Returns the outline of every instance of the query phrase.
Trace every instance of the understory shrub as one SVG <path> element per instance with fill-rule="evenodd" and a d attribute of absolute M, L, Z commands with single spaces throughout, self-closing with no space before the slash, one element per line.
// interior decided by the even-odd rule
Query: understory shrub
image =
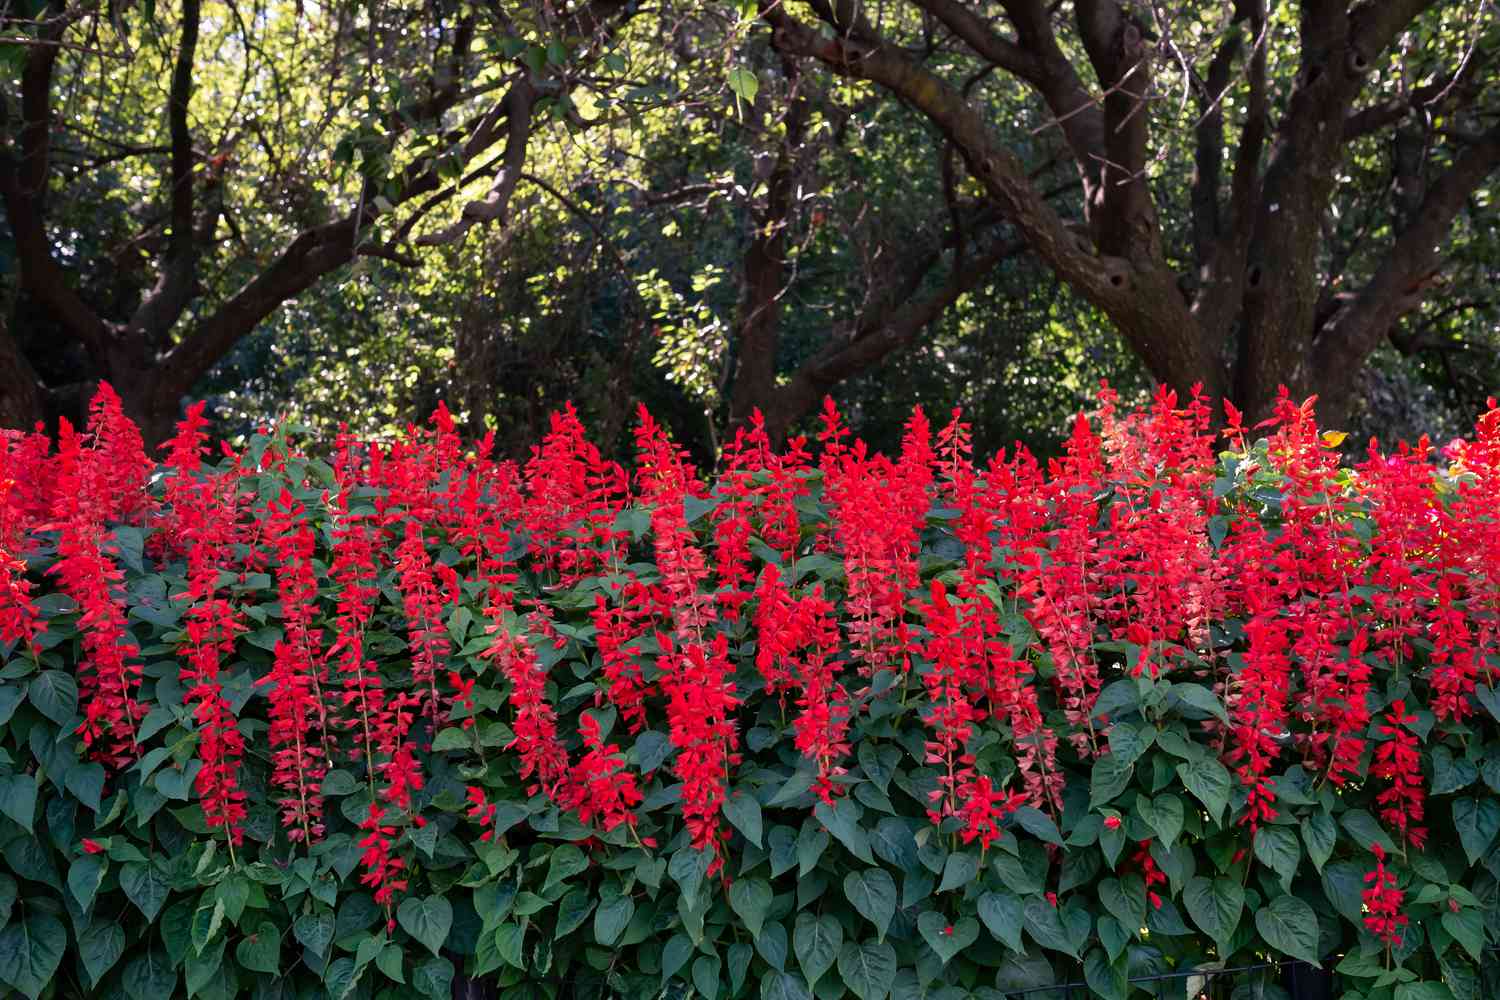
<path fill-rule="evenodd" d="M 1347 467 L 1310 406 L 1282 398 L 1274 420 L 1248 430 L 1231 407 L 1217 432 L 1206 401 L 1161 393 L 1145 411 L 1123 415 L 1108 390 L 1046 469 L 1022 449 L 975 463 L 959 416 L 934 433 L 918 410 L 896 458 L 866 453 L 829 405 L 818 440 L 773 448 L 752 421 L 705 478 L 643 412 L 631 469 L 601 458 L 568 408 L 523 467 L 459 441 L 444 409 L 397 441 L 298 443 L 291 427 L 259 434 L 244 449 L 209 448 L 202 406 L 193 407 L 156 465 L 106 386 L 85 429 L 0 439 L 0 981 L 25 997 L 443 997 L 467 979 L 519 996 L 986 1000 L 1055 983 L 1082 982 L 1094 997 L 1193 996 L 1202 979 L 1134 979 L 1292 959 L 1330 969 L 1345 1000 L 1478 1000 L 1495 994 L 1500 815 L 1500 408 L 1484 413 L 1471 440 L 1378 451 Z M 1242 996 L 1284 995 L 1263 975 Z"/>

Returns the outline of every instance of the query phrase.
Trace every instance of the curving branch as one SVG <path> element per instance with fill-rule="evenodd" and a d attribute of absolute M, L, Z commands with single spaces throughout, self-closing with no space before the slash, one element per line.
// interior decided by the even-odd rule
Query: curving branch
<path fill-rule="evenodd" d="M 1440 271 L 1442 261 L 1439 246 L 1472 193 L 1500 166 L 1500 125 L 1495 126 L 1455 155 L 1450 166 L 1429 188 L 1410 224 L 1393 243 L 1374 274 L 1359 292 L 1327 321 L 1315 341 L 1314 363 L 1332 372 L 1350 372 L 1387 337 L 1398 320 L 1421 304 Z"/>

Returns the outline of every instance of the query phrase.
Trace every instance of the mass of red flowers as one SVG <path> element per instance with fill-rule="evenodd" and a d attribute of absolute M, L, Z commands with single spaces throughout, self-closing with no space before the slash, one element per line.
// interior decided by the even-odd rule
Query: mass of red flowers
<path fill-rule="evenodd" d="M 1338 436 L 1318 431 L 1311 404 L 1282 397 L 1257 446 L 1231 406 L 1219 432 L 1207 400 L 1161 392 L 1141 411 L 1124 415 L 1107 389 L 1093 419 L 1080 414 L 1062 454 L 1044 463 L 1023 448 L 976 461 L 960 414 L 936 432 L 917 410 L 895 460 L 869 452 L 828 404 L 815 458 L 803 438 L 775 447 L 756 418 L 726 448 L 721 476 L 705 479 L 648 413 L 640 414 L 633 470 L 603 458 L 568 407 L 526 464 L 463 445 L 445 408 L 392 444 L 365 444 L 341 435 L 326 462 L 276 433 L 211 465 L 202 404 L 190 408 L 156 469 L 113 391 L 101 389 L 84 430 L 0 435 L 0 642 L 36 660 L 47 650 L 49 621 L 70 614 L 79 632 L 77 734 L 92 758 L 118 774 L 144 755 L 138 727 L 165 690 L 191 708 L 198 794 L 207 826 L 239 845 L 246 823 L 242 774 L 248 756 L 264 758 L 287 840 L 313 848 L 323 836 L 328 774 L 350 763 L 369 805 L 357 818 L 364 881 L 386 906 L 404 888 L 435 794 L 451 794 L 454 777 L 431 758 L 456 748 L 475 755 L 457 796 L 486 841 L 498 817 L 494 791 L 514 774 L 524 791 L 602 834 L 635 830 L 651 774 L 666 767 L 690 842 L 719 864 L 750 729 L 785 732 L 805 765 L 810 800 L 835 808 L 849 783 L 852 731 L 898 703 L 920 713 L 929 820 L 988 850 L 1022 806 L 1061 816 L 1064 756 L 1087 767 L 1118 745 L 1102 693 L 1109 679 L 1189 681 L 1223 708 L 1195 723 L 1241 785 L 1234 818 L 1248 836 L 1277 819 L 1276 776 L 1297 763 L 1317 782 L 1377 788 L 1379 818 L 1395 841 L 1420 848 L 1426 836 L 1422 735 L 1432 724 L 1462 726 L 1500 630 L 1500 415 L 1493 402 L 1471 438 L 1439 449 L 1428 442 L 1341 466 Z M 167 632 L 180 688 L 145 679 L 135 612 L 154 605 L 172 609 L 181 627 Z M 1402 896 L 1377 847 L 1365 922 L 1384 941 L 1400 933 Z M 243 726 L 227 673 L 243 657 L 256 668 L 249 686 L 268 701 L 268 727 Z M 1165 878 L 1145 840 L 1131 856 L 1155 907 Z M 649 766 L 623 744 L 652 731 L 666 748 Z M 145 566 L 178 582 L 168 594 L 133 585 Z M 68 604 L 39 607 L 50 579 Z"/>

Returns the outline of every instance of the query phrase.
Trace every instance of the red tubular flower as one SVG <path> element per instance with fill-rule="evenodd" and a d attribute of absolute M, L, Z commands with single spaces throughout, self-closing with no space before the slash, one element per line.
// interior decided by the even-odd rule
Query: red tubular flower
<path fill-rule="evenodd" d="M 372 888 L 375 902 L 389 909 L 396 893 L 407 890 L 409 880 L 405 877 L 406 865 L 405 860 L 394 854 L 392 848 L 397 832 L 396 827 L 383 825 L 383 809 L 378 803 L 371 803 L 367 817 L 359 826 L 367 834 L 357 843 L 362 852 L 361 863 L 365 870 L 360 879 L 361 884 Z"/>
<path fill-rule="evenodd" d="M 377 581 L 377 553 L 375 533 L 368 519 L 347 513 L 346 487 L 341 489 L 335 504 L 334 544 L 330 574 L 338 589 L 337 635 L 327 655 L 335 662 L 337 678 L 342 688 L 340 702 L 345 711 L 345 725 L 355 733 L 356 743 L 349 751 L 350 759 L 363 761 L 367 784 L 374 789 L 377 757 L 383 744 L 398 742 L 388 730 L 395 723 L 387 709 L 382 679 L 376 665 L 365 656 L 364 636 L 379 596 Z"/>
<path fill-rule="evenodd" d="M 595 605 L 590 617 L 596 629 L 596 641 L 603 673 L 606 680 L 608 700 L 618 709 L 630 733 L 638 733 L 646 726 L 645 701 L 652 687 L 646 683 L 638 658 L 641 649 L 635 644 L 641 635 L 634 623 L 637 616 L 626 606 L 611 608 L 604 594 L 596 594 Z M 643 588 L 632 579 L 632 591 Z"/>
<path fill-rule="evenodd" d="M 682 807 L 694 848 L 712 853 L 710 873 L 718 871 L 723 863 L 718 849 L 724 837 L 720 817 L 730 768 L 740 761 L 733 713 L 738 704 L 725 634 L 718 633 L 708 648 L 692 642 L 675 649 L 671 637 L 658 633 L 663 674 L 662 687 L 668 697 L 669 736 L 672 744 L 679 751 L 674 761 L 674 771 L 683 782 Z"/>
<path fill-rule="evenodd" d="M 411 655 L 411 676 L 420 704 L 419 714 L 426 718 L 434 735 L 439 725 L 437 676 L 448 655 L 450 642 L 445 623 L 445 595 L 455 594 L 456 585 L 451 568 L 433 561 L 428 554 L 422 528 L 415 520 L 407 520 L 403 541 L 397 551 L 398 588 L 402 596 L 407 622 Z M 440 577 L 446 578 L 440 587 Z"/>
<path fill-rule="evenodd" d="M 44 457 L 48 442 L 40 435 L 22 435 L 16 432 L 0 430 L 0 646 L 24 643 L 29 645 L 44 628 L 37 606 L 31 599 L 31 583 L 26 579 L 25 548 L 32 518 L 26 508 L 26 491 L 22 484 L 22 476 L 38 476 L 40 470 L 33 457 L 38 443 Z"/>
<path fill-rule="evenodd" d="M 231 564 L 231 547 L 239 540 L 237 484 L 234 476 L 201 475 L 201 461 L 206 423 L 201 402 L 190 408 L 171 443 L 168 464 L 174 473 L 166 488 L 178 544 L 186 546 L 188 566 L 188 598 L 192 603 L 186 614 L 187 661 L 178 674 L 186 684 L 184 703 L 192 706 L 200 730 L 196 753 L 202 764 L 195 781 L 207 827 L 224 829 L 232 846 L 242 844 L 246 796 L 239 786 L 239 766 L 246 746 L 220 680 L 220 667 L 225 658 L 233 656 L 236 637 L 245 630 L 231 603 L 217 592 L 220 573 Z"/>
<path fill-rule="evenodd" d="M 1151 840 L 1145 840 L 1139 842 L 1132 856 L 1132 861 L 1140 872 L 1147 890 L 1148 900 L 1154 909 L 1160 909 L 1162 904 L 1161 896 L 1153 890 L 1154 886 L 1168 884 L 1169 878 L 1160 869 L 1150 852 Z"/>
<path fill-rule="evenodd" d="M 1052 657 L 1055 669 L 1054 683 L 1072 731 L 1068 735 L 1077 750 L 1088 757 L 1100 749 L 1092 711 L 1101 686 L 1098 663 L 1093 654 L 1094 631 L 1101 598 L 1090 585 L 1089 570 L 1097 543 L 1093 527 L 1098 517 L 1094 499 L 1101 492 L 1103 470 L 1097 437 L 1081 413 L 1075 422 L 1065 461 L 1053 463 L 1051 479 L 1044 494 L 1053 510 L 1053 525 L 1030 537 L 1016 556 L 1020 566 L 1017 596 L 1024 614 Z"/>
<path fill-rule="evenodd" d="M 488 627 L 493 637 L 490 645 L 481 655 L 491 660 L 510 684 L 508 700 L 517 713 L 513 727 L 515 738 L 507 748 L 516 747 L 521 757 L 520 775 L 523 779 L 534 778 L 536 783 L 528 787 L 528 795 L 540 790 L 555 801 L 563 797 L 563 786 L 568 774 L 568 754 L 558 739 L 555 713 L 546 695 L 546 672 L 538 660 L 535 649 L 523 638 L 512 635 L 498 620 Z"/>
<path fill-rule="evenodd" d="M 1381 818 L 1400 832 L 1403 840 L 1407 840 L 1420 849 L 1425 841 L 1428 830 L 1418 825 L 1423 820 L 1425 796 L 1422 781 L 1418 738 L 1407 728 L 1418 719 L 1407 712 L 1405 701 L 1394 701 L 1378 731 L 1387 738 L 1379 744 L 1370 773 L 1374 777 L 1389 781 L 1390 785 L 1377 796 Z"/>
<path fill-rule="evenodd" d="M 497 806 L 487 800 L 483 789 L 477 786 L 467 786 L 466 793 L 470 806 L 465 815 L 476 822 L 481 827 L 480 842 L 486 842 L 492 840 L 494 833 L 494 821 L 497 810 Z"/>
<path fill-rule="evenodd" d="M 331 745 L 319 679 L 321 633 L 312 627 L 318 593 L 311 563 L 315 541 L 302 504 L 285 491 L 267 506 L 267 524 L 279 566 L 277 570 L 284 636 L 276 645 L 272 670 L 260 683 L 270 685 L 269 734 L 272 751 L 272 784 L 283 793 L 278 803 L 289 840 L 310 842 L 323 836 L 321 783 L 328 768 L 327 746 Z"/>
<path fill-rule="evenodd" d="M 141 681 L 141 666 L 135 662 L 139 649 L 128 629 L 122 598 L 124 574 L 103 551 L 111 536 L 103 525 L 103 518 L 115 501 L 104 502 L 103 478 L 116 458 L 96 462 L 96 449 L 85 450 L 68 422 L 61 420 L 58 457 L 58 498 L 64 509 L 58 540 L 58 559 L 52 569 L 64 591 L 78 603 L 81 611 L 79 626 L 84 655 L 76 671 L 84 719 L 78 730 L 94 759 L 112 768 L 124 768 L 139 756 L 135 724 L 146 715 L 146 708 L 134 698 Z"/>
<path fill-rule="evenodd" d="M 579 717 L 579 732 L 587 751 L 573 770 L 571 782 L 574 805 L 581 822 L 587 825 L 597 820 L 606 833 L 624 824 L 635 825 L 633 810 L 643 800 L 634 775 L 625 770 L 625 758 L 617 745 L 604 743 L 600 724 L 594 716 L 585 713 Z"/>
<path fill-rule="evenodd" d="M 1379 844 L 1369 846 L 1376 859 L 1376 869 L 1365 875 L 1364 882 L 1371 887 L 1361 892 L 1367 914 L 1364 919 L 1365 926 L 1388 947 L 1398 944 L 1403 936 L 1403 929 L 1408 925 L 1408 917 L 1400 911 L 1404 901 L 1404 892 L 1398 888 L 1395 874 L 1385 867 L 1386 854 Z"/>

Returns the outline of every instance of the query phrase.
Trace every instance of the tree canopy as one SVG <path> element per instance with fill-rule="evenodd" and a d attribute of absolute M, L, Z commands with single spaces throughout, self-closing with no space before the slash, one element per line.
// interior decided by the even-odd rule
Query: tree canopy
<path fill-rule="evenodd" d="M 1499 377 L 1495 169 L 1500 163 L 1499 29 L 1491 5 L 1430 0 L 1135 3 L 1101 0 L 719 2 L 394 2 L 36 0 L 7 5 L 0 28 L 0 198 L 4 204 L 5 328 L 0 334 L 0 424 L 76 415 L 99 378 L 111 380 L 150 441 L 163 439 L 187 397 L 209 395 L 223 415 L 252 425 L 285 413 L 374 431 L 417 417 L 441 395 L 516 451 L 536 439 L 549 409 L 573 396 L 608 437 L 642 399 L 706 454 L 759 408 L 774 437 L 793 431 L 832 392 L 872 435 L 893 435 L 914 397 L 935 407 L 965 406 L 985 447 L 1019 436 L 1045 444 L 1096 382 L 1202 388 L 1263 416 L 1281 386 L 1319 399 L 1329 421 L 1363 430 L 1445 431 L 1446 413 L 1473 411 Z"/>

